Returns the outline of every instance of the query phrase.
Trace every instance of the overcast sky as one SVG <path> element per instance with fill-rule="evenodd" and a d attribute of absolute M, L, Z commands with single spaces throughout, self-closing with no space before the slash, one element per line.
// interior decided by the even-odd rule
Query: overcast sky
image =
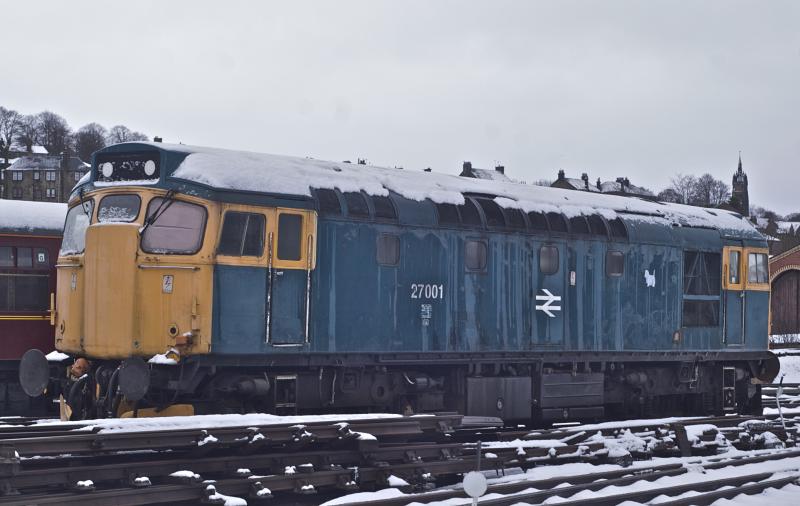
<path fill-rule="evenodd" d="M 108 127 L 120 123 L 165 141 L 339 160 L 365 158 L 374 164 L 457 173 L 465 159 L 482 168 L 501 162 L 511 177 L 527 180 L 554 179 L 559 167 L 575 178 L 588 171 L 591 180 L 628 176 L 634 183 L 659 191 L 678 173 L 711 173 L 729 183 L 740 150 L 749 179 L 751 204 L 773 208 L 781 214 L 800 210 L 800 1 L 780 1 L 501 2 L 375 1 L 282 2 L 190 1 L 80 2 L 0 0 L 4 41 L 0 85 L 0 104 L 28 114 L 48 109 L 65 117 L 74 129 L 94 120 Z"/>

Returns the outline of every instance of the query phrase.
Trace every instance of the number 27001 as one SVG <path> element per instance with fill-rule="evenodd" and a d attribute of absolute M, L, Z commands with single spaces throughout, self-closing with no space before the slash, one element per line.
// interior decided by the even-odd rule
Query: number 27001
<path fill-rule="evenodd" d="M 444 290 L 443 285 L 429 284 L 411 284 L 411 299 L 443 299 L 444 295 Z"/>

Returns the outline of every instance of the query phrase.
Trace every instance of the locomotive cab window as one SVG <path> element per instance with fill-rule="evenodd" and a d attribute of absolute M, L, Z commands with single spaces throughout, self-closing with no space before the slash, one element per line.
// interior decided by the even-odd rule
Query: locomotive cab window
<path fill-rule="evenodd" d="M 390 234 L 381 234 L 377 237 L 376 246 L 376 257 L 378 264 L 386 266 L 398 266 L 400 254 L 400 242 L 398 236 Z"/>
<path fill-rule="evenodd" d="M 551 275 L 557 273 L 559 269 L 559 252 L 557 247 L 550 245 L 544 245 L 540 248 L 539 255 L 539 269 L 542 274 L 547 275 Z"/>
<path fill-rule="evenodd" d="M 485 271 L 487 264 L 488 249 L 486 241 L 474 240 L 467 240 L 465 244 L 465 266 L 468 271 Z"/>
<path fill-rule="evenodd" d="M 98 222 L 118 222 L 127 223 L 135 221 L 139 213 L 141 202 L 140 196 L 129 194 L 127 195 L 108 195 L 101 200 L 98 209 Z"/>
<path fill-rule="evenodd" d="M 740 251 L 734 251 L 729 252 L 729 266 L 730 266 L 728 282 L 731 284 L 741 284 L 740 275 Z"/>
<path fill-rule="evenodd" d="M 277 258 L 281 260 L 297 261 L 301 259 L 302 254 L 301 247 L 302 243 L 303 217 L 297 214 L 280 213 L 278 220 L 278 233 Z"/>
<path fill-rule="evenodd" d="M 692 251 L 684 251 L 683 327 L 707 327 L 719 325 L 720 294 L 721 286 L 721 257 L 719 253 Z"/>
<path fill-rule="evenodd" d="M 610 277 L 621 277 L 624 273 L 624 254 L 620 251 L 612 251 L 614 250 L 606 252 L 606 274 Z"/>
<path fill-rule="evenodd" d="M 763 253 L 748 252 L 748 284 L 765 284 L 769 282 L 767 254 Z"/>
<path fill-rule="evenodd" d="M 241 256 L 261 256 L 263 252 L 265 221 L 264 216 L 259 214 L 228 211 L 225 215 L 218 250 L 218 255 Z"/>
<path fill-rule="evenodd" d="M 83 253 L 85 246 L 86 231 L 90 224 L 93 207 L 93 200 L 86 200 L 81 204 L 74 206 L 68 211 L 65 223 L 62 243 L 59 254 L 63 256 Z"/>
<path fill-rule="evenodd" d="M 204 207 L 184 201 L 168 200 L 159 197 L 151 200 L 148 206 L 147 216 L 150 223 L 143 232 L 141 240 L 141 247 L 145 252 L 159 254 L 182 254 L 187 255 L 197 253 L 202 245 L 207 213 Z"/>

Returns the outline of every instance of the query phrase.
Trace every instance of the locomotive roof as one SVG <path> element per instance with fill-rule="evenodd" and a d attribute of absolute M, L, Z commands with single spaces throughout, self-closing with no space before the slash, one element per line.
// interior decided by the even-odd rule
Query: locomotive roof
<path fill-rule="evenodd" d="M 0 233 L 6 233 L 61 236 L 67 209 L 67 205 L 62 203 L 38 202 L 0 199 Z"/>
<path fill-rule="evenodd" d="M 761 240 L 761 236 L 747 219 L 731 211 L 652 201 L 634 197 L 609 195 L 501 181 L 474 179 L 439 173 L 328 161 L 316 159 L 162 143 L 136 142 L 115 145 L 104 150 L 117 152 L 150 150 L 154 149 L 185 156 L 169 176 L 216 189 L 246 191 L 312 198 L 311 189 L 337 189 L 342 192 L 361 191 L 371 195 L 387 195 L 391 192 L 415 201 L 431 200 L 436 203 L 463 204 L 465 194 L 491 195 L 501 207 L 521 209 L 526 212 L 559 212 L 569 217 L 581 215 L 599 214 L 608 219 L 619 217 L 627 220 L 674 226 L 710 228 L 740 236 Z"/>

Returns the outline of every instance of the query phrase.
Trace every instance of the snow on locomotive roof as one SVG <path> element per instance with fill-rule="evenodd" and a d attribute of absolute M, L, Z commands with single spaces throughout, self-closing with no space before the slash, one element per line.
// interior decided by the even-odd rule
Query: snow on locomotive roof
<path fill-rule="evenodd" d="M 560 212 L 569 217 L 599 213 L 610 220 L 621 215 L 629 220 L 758 233 L 749 221 L 736 213 L 720 209 L 708 209 L 685 205 L 650 201 L 632 197 L 608 195 L 500 181 L 483 180 L 430 172 L 319 160 L 315 159 L 162 143 L 139 143 L 166 150 L 187 153 L 186 157 L 171 176 L 217 188 L 306 196 L 311 196 L 310 189 L 337 189 L 342 192 L 363 191 L 371 195 L 388 195 L 390 191 L 412 200 L 421 201 L 428 199 L 437 203 L 464 204 L 464 194 L 492 194 L 499 205 L 509 208 L 517 208 L 527 212 Z"/>
<path fill-rule="evenodd" d="M 26 231 L 31 232 L 35 230 L 56 232 L 60 234 L 64 224 L 65 216 L 67 212 L 67 204 L 0 199 L 0 231 Z"/>

